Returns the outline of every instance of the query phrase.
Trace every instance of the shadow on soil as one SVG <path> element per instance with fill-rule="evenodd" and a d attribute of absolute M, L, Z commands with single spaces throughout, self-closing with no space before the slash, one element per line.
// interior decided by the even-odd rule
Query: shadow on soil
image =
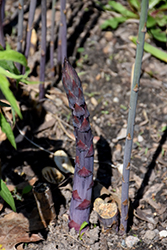
<path fill-rule="evenodd" d="M 136 195 L 135 199 L 133 203 L 131 203 L 129 214 L 129 230 L 131 225 L 132 227 L 133 221 L 133 212 L 135 208 L 136 210 L 139 205 L 139 201 L 142 199 L 144 192 L 145 188 L 148 184 L 151 174 L 154 169 L 156 165 L 156 161 L 159 155 L 162 151 L 162 147 L 165 142 L 167 138 L 167 129 L 166 129 L 163 134 L 158 146 L 153 156 L 152 160 L 148 166 L 148 169 L 145 175 L 141 185 Z"/>

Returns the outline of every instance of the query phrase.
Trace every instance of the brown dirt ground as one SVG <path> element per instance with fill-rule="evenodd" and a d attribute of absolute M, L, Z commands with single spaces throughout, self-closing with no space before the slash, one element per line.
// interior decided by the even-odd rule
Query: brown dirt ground
<path fill-rule="evenodd" d="M 101 31 L 100 26 L 103 21 L 110 17 L 110 13 L 104 12 L 96 6 L 96 1 L 80 1 L 70 0 L 67 5 L 68 41 L 68 57 L 78 73 L 82 82 L 86 101 L 90 114 L 91 127 L 95 138 L 95 155 L 94 178 L 98 176 L 98 180 L 105 184 L 105 177 L 100 174 L 99 165 L 104 164 L 111 171 L 109 191 L 119 192 L 121 185 L 121 177 L 118 168 L 123 162 L 125 139 L 125 133 L 127 125 L 128 109 L 130 94 L 131 71 L 135 58 L 135 46 L 129 41 L 129 36 L 137 35 L 138 23 L 132 20 L 124 23 L 115 30 Z M 167 132 L 165 128 L 167 121 L 167 74 L 167 68 L 166 64 L 144 52 L 134 131 L 134 140 L 132 152 L 129 194 L 131 204 L 128 235 L 136 236 L 139 240 L 131 249 L 166 249 L 167 243 L 167 238 L 160 238 L 159 232 L 167 229 L 167 144 L 166 140 Z M 16 93 L 17 98 L 20 103 L 23 116 L 23 120 L 17 121 L 18 127 L 25 132 L 27 137 L 32 141 L 52 152 L 58 149 L 63 148 L 73 160 L 75 156 L 75 143 L 72 136 L 73 130 L 70 110 L 68 107 L 62 84 L 57 72 L 55 77 L 50 77 L 50 70 L 48 61 L 46 72 L 46 95 L 42 105 L 42 112 L 37 102 L 38 85 L 22 86 Z M 96 213 L 92 210 L 90 220 L 90 227 L 80 241 L 78 234 L 73 229 L 69 231 L 68 226 L 68 211 L 71 197 L 72 185 L 72 177 L 66 176 L 67 180 L 62 186 L 51 185 L 52 193 L 57 216 L 56 226 L 51 225 L 45 230 L 38 226 L 29 227 L 30 233 L 41 233 L 44 238 L 43 242 L 22 244 L 19 249 L 33 250 L 66 249 L 82 250 L 87 249 L 122 249 L 122 237 L 112 228 L 105 229 L 99 224 Z M 45 182 L 40 171 L 47 166 L 56 167 L 49 154 L 35 147 L 22 136 L 21 136 L 15 126 L 14 130 L 17 144 L 17 150 L 13 149 L 6 140 L 0 144 L 0 150 L 2 166 L 2 176 L 8 183 L 16 186 L 19 194 L 28 181 L 34 178 L 40 182 Z M 36 205 L 32 192 L 30 192 L 20 201 L 16 199 L 17 212 L 23 213 L 27 218 L 32 213 L 32 209 L 36 209 L 35 219 L 39 221 Z M 33 71 L 31 79 L 39 79 L 40 21 L 37 27 L 38 44 L 33 55 L 28 58 Z M 16 33 L 15 28 L 8 40 L 14 49 L 16 45 Z M 98 162 L 98 155 L 103 154 L 103 162 Z M 100 148 L 97 147 L 96 142 L 102 136 Z M 56 16 L 59 17 L 59 1 L 56 10 Z M 79 47 L 84 47 L 83 52 L 76 52 Z M 57 52 L 55 48 L 55 66 L 57 61 Z M 50 10 L 48 10 L 48 24 L 50 19 Z M 4 205 L 2 215 L 4 216 L 6 209 Z M 48 28 L 47 39 L 49 43 L 49 26 Z M 111 167 L 111 161 L 117 168 Z M 147 41 L 155 45 L 153 40 Z"/>

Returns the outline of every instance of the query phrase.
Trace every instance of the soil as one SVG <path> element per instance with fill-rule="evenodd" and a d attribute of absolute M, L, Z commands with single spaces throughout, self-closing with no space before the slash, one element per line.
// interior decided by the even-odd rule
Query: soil
<path fill-rule="evenodd" d="M 115 249 L 130 248 L 130 235 L 139 240 L 136 244 L 132 245 L 132 249 L 151 249 L 162 250 L 167 248 L 167 237 L 161 237 L 160 232 L 167 229 L 167 144 L 166 140 L 167 132 L 166 128 L 167 120 L 167 64 L 144 52 L 134 131 L 134 140 L 132 152 L 129 193 L 130 205 L 128 232 L 125 239 L 127 246 L 123 243 L 123 238 L 114 227 L 104 228 L 99 222 L 97 214 L 93 209 L 94 194 L 92 198 L 92 205 L 89 228 L 81 238 L 74 229 L 68 230 L 68 214 L 72 190 L 72 183 L 73 175 L 65 174 L 65 181 L 58 185 L 50 184 L 56 213 L 56 223 L 52 223 L 46 228 L 42 225 L 37 223 L 40 221 L 36 204 L 32 191 L 24 195 L 21 200 L 15 199 L 17 209 L 17 213 L 22 213 L 26 217 L 38 222 L 31 226 L 30 222 L 29 230 L 30 234 L 35 233 L 43 235 L 43 240 L 35 243 L 24 243 L 17 245 L 18 249 L 34 250 L 69 249 L 81 250 L 90 249 Z M 94 137 L 95 156 L 94 171 L 94 179 L 96 184 L 101 183 L 110 192 L 120 193 L 122 179 L 119 170 L 123 162 L 131 83 L 131 69 L 135 60 L 136 46 L 130 41 L 129 36 L 137 36 L 138 28 L 138 21 L 130 20 L 120 25 L 116 30 L 101 30 L 100 26 L 107 19 L 111 17 L 111 13 L 103 11 L 95 1 L 81 1 L 69 0 L 67 4 L 67 22 L 68 56 L 69 60 L 79 74 L 82 83 L 86 101 L 90 115 L 91 126 Z M 55 77 L 51 76 L 50 64 L 48 58 L 46 68 L 46 94 L 41 106 L 38 102 L 38 95 L 39 91 L 37 85 L 20 85 L 19 89 L 12 88 L 20 104 L 23 117 L 22 121 L 17 118 L 17 125 L 13 128 L 18 150 L 14 150 L 7 140 L 1 142 L 0 148 L 2 171 L 2 176 L 6 183 L 17 187 L 17 194 L 21 194 L 22 190 L 28 183 L 35 186 L 35 182 L 42 183 L 47 182 L 42 175 L 42 169 L 47 166 L 56 167 L 52 155 L 34 146 L 32 142 L 53 153 L 59 149 L 64 149 L 68 154 L 74 166 L 75 150 L 71 114 L 64 91 L 57 65 L 57 33 L 55 33 Z M 31 80 L 39 80 L 39 74 L 41 23 L 36 12 L 35 25 L 37 40 L 36 49 L 27 61 L 32 69 Z M 11 20 L 13 31 L 8 38 L 9 45 L 15 49 L 17 40 L 15 24 Z M 48 24 L 47 35 L 47 41 L 49 47 L 51 8 L 48 0 L 47 20 Z M 56 21 L 60 15 L 60 4 L 59 0 L 56 4 Z M 9 209 L 5 204 L 1 213 L 2 217 Z M 106 166 L 106 175 L 100 171 L 100 165 Z M 19 133 L 18 128 L 24 132 L 29 141 Z M 153 40 L 149 38 L 148 43 L 156 46 Z M 17 4 L 10 10 L 15 13 Z M 10 4 L 10 0 L 7 6 L 9 12 Z M 102 1 L 103 5 L 108 1 Z M 55 31 L 58 25 L 57 20 Z M 124 4 L 124 1 L 118 1 Z"/>

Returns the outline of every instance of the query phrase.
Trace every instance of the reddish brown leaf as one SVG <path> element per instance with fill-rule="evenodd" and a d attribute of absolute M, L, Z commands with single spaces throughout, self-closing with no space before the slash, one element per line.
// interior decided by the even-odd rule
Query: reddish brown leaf
<path fill-rule="evenodd" d="M 81 177 L 84 177 L 85 178 L 91 175 L 93 173 L 84 167 L 82 169 L 78 171 L 78 175 Z"/>
<path fill-rule="evenodd" d="M 83 151 L 87 149 L 87 147 L 80 139 L 77 144 L 78 149 L 81 151 Z"/>
<path fill-rule="evenodd" d="M 90 125 L 87 119 L 88 118 L 84 118 L 84 119 L 82 123 L 80 128 L 79 129 L 80 132 L 86 132 L 90 129 Z"/>
<path fill-rule="evenodd" d="M 80 205 L 76 207 L 76 209 L 81 210 L 88 209 L 86 208 L 90 207 L 91 202 L 88 200 L 87 201 L 85 198 L 83 202 L 79 204 Z"/>
<path fill-rule="evenodd" d="M 70 90 L 69 90 L 68 94 L 66 95 L 68 95 L 69 103 L 71 105 L 70 108 L 72 106 L 73 107 L 76 102 L 76 98 Z"/>
<path fill-rule="evenodd" d="M 93 143 L 92 143 L 88 151 L 85 156 L 86 158 L 90 157 L 94 155 L 94 152 Z"/>
<path fill-rule="evenodd" d="M 79 119 L 75 116 L 73 116 L 73 123 L 74 127 L 80 128 L 78 127 L 80 127 L 80 123 Z"/>
<path fill-rule="evenodd" d="M 76 103 L 75 102 L 73 114 L 74 115 L 78 117 L 79 117 L 85 114 L 85 110 Z"/>
<path fill-rule="evenodd" d="M 80 227 L 80 225 L 75 222 L 72 220 L 71 220 L 68 225 L 70 229 L 73 228 L 75 228 L 76 231 L 79 231 Z"/>
<path fill-rule="evenodd" d="M 81 199 L 79 195 L 77 190 L 74 190 L 72 193 L 72 195 L 73 199 L 77 201 L 81 201 Z"/>
<path fill-rule="evenodd" d="M 94 182 L 93 180 L 90 184 L 88 189 L 86 190 L 88 190 L 94 186 Z"/>

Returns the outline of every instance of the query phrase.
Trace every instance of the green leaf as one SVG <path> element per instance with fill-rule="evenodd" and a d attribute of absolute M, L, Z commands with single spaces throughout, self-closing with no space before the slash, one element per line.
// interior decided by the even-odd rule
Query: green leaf
<path fill-rule="evenodd" d="M 161 2 L 161 0 L 149 0 L 149 9 L 151 9 L 155 7 L 155 6 Z"/>
<path fill-rule="evenodd" d="M 130 4 L 132 6 L 137 10 L 141 9 L 140 8 L 140 4 L 138 0 L 128 0 L 128 1 Z"/>
<path fill-rule="evenodd" d="M 84 49 L 85 48 L 81 47 L 77 49 L 77 52 L 80 53 L 84 52 Z"/>
<path fill-rule="evenodd" d="M 167 16 L 163 15 L 164 16 L 160 15 L 156 18 L 156 20 L 157 24 L 161 27 L 162 27 L 166 26 L 167 20 Z"/>
<path fill-rule="evenodd" d="M 31 81 L 28 79 L 21 79 L 21 82 L 28 84 L 39 84 L 43 82 L 37 81 Z"/>
<path fill-rule="evenodd" d="M 156 22 L 155 18 L 151 17 L 153 16 L 148 15 L 147 22 L 147 28 L 150 28 L 154 26 L 155 24 L 156 26 Z"/>
<path fill-rule="evenodd" d="M 115 1 L 110 1 L 107 3 L 111 6 L 112 6 L 113 9 L 119 13 L 120 13 L 124 16 L 130 18 L 138 18 L 138 16 L 124 7 L 122 4 L 118 3 Z"/>
<path fill-rule="evenodd" d="M 167 63 L 167 53 L 149 44 L 145 42 L 144 46 L 144 50 L 149 53 L 156 57 L 157 58 Z M 130 40 L 134 43 L 136 44 L 137 38 L 138 37 L 130 37 Z"/>
<path fill-rule="evenodd" d="M 27 66 L 27 69 L 24 75 L 17 75 L 13 73 L 11 73 L 3 68 L 1 66 L 0 68 L 0 74 L 2 74 L 6 76 L 7 77 L 20 80 L 23 78 L 27 78 L 30 72 L 30 70 Z"/>
<path fill-rule="evenodd" d="M 167 37 L 165 32 L 163 32 L 159 29 L 151 29 L 151 31 L 150 29 L 151 33 L 156 40 L 163 42 L 167 42 Z"/>
<path fill-rule="evenodd" d="M 2 179 L 0 179 L 0 195 L 10 206 L 14 212 L 16 212 L 16 208 L 15 205 L 14 200 L 8 188 L 5 183 L 4 183 Z"/>
<path fill-rule="evenodd" d="M 112 29 L 116 29 L 118 27 L 119 23 L 122 23 L 127 20 L 127 18 L 120 16 L 122 17 L 117 17 L 111 18 L 107 20 L 101 25 L 101 29 L 106 29 L 107 27 L 111 27 Z"/>
<path fill-rule="evenodd" d="M 84 221 L 80 227 L 79 231 L 79 235 L 81 233 L 82 229 L 84 229 L 88 224 L 88 222 Z"/>
<path fill-rule="evenodd" d="M 29 193 L 32 189 L 32 186 L 30 185 L 28 185 L 25 187 L 24 188 L 22 191 L 22 195 L 25 194 Z"/>
<path fill-rule="evenodd" d="M 6 135 L 8 139 L 14 148 L 16 149 L 16 145 L 15 140 L 12 129 L 11 129 L 10 125 L 6 120 L 2 113 L 0 113 L 0 126 L 2 130 Z"/>
<path fill-rule="evenodd" d="M 11 105 L 19 116 L 20 116 L 21 119 L 22 117 L 19 107 L 18 108 L 16 100 L 13 94 L 9 88 L 9 83 L 7 79 L 4 75 L 0 74 L 0 88 L 2 91 L 7 100 L 9 101 Z"/>
<path fill-rule="evenodd" d="M 21 74 L 20 73 L 18 69 L 16 67 L 12 61 L 2 60 L 0 60 L 0 67 L 1 67 L 6 70 L 8 70 L 8 71 L 17 75 Z"/>
<path fill-rule="evenodd" d="M 18 52 L 13 50 L 6 50 L 4 51 L 0 51 L 0 60 L 6 60 L 16 62 L 21 64 L 26 67 L 27 65 L 27 58 L 26 60 L 25 56 Z"/>

